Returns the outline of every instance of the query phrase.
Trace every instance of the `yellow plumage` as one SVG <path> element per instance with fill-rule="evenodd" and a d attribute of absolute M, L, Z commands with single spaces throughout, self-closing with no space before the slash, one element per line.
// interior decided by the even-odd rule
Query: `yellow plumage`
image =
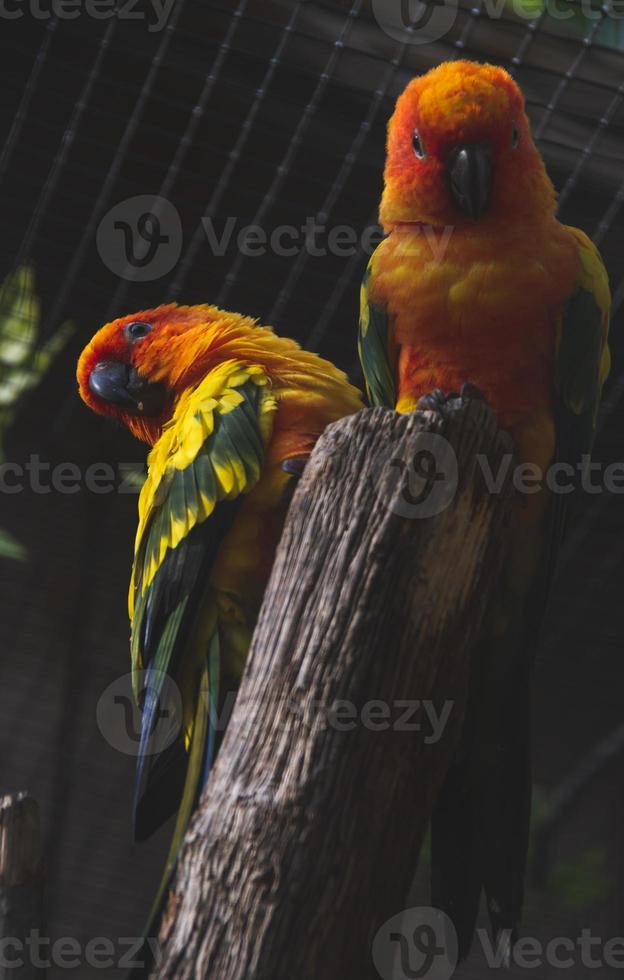
<path fill-rule="evenodd" d="M 217 717 L 225 695 L 237 687 L 295 479 L 285 463 L 308 456 L 327 424 L 361 408 L 360 394 L 334 365 L 246 317 L 207 305 L 187 307 L 170 304 L 120 319 L 103 327 L 83 352 L 77 369 L 81 395 L 95 411 L 121 419 L 136 436 L 151 444 L 147 479 L 141 492 L 129 602 L 134 690 L 143 710 L 135 792 L 135 835 L 142 840 L 173 812 L 178 814 L 165 879 L 170 871 L 201 784 L 206 778 L 218 739 Z M 171 740 L 163 747 L 159 723 L 164 716 Z"/>
<path fill-rule="evenodd" d="M 182 392 L 171 419 L 163 429 L 162 435 L 151 451 L 148 460 L 148 476 L 139 497 L 139 518 L 135 548 L 138 553 L 143 543 L 145 532 L 156 507 L 160 506 L 176 473 L 192 465 L 206 441 L 214 431 L 216 416 L 226 415 L 242 403 L 243 399 L 237 389 L 249 380 L 260 387 L 267 387 L 268 378 L 259 365 L 245 366 L 231 359 L 220 364 L 195 387 Z M 215 491 L 212 495 L 199 485 L 197 497 L 189 504 L 181 520 L 173 518 L 165 527 L 156 547 L 147 556 L 141 571 L 141 589 L 144 593 L 150 586 L 168 551 L 175 548 L 194 526 L 206 520 L 220 500 L 246 492 L 249 488 L 246 471 L 241 459 L 233 451 L 225 463 L 216 461 L 214 465 Z M 271 431 L 271 418 L 277 407 L 275 399 L 268 388 L 262 396 L 259 420 L 265 443 Z M 134 569 L 129 595 L 129 612 L 132 620 L 137 584 Z"/>

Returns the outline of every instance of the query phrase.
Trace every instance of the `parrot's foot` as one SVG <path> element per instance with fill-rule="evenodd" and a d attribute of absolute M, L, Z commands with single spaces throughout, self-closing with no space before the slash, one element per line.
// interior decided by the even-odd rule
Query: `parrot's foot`
<path fill-rule="evenodd" d="M 294 477 L 298 480 L 302 476 L 309 458 L 309 455 L 292 457 L 282 462 L 282 468 L 285 472 Z"/>
<path fill-rule="evenodd" d="M 446 394 L 440 388 L 436 388 L 419 399 L 416 407 L 421 410 L 444 413 L 449 401 L 458 397 L 457 393 L 453 392 Z"/>
<path fill-rule="evenodd" d="M 460 397 L 465 400 L 476 400 L 485 401 L 485 396 L 478 386 L 470 382 L 466 382 L 461 386 L 460 393 Z"/>
<path fill-rule="evenodd" d="M 451 392 L 447 394 L 438 388 L 433 389 L 431 392 L 421 397 L 417 404 L 417 409 L 428 411 L 435 411 L 443 414 L 449 402 L 456 399 L 469 400 L 485 400 L 482 392 L 477 386 L 470 382 L 462 384 L 460 392 Z"/>

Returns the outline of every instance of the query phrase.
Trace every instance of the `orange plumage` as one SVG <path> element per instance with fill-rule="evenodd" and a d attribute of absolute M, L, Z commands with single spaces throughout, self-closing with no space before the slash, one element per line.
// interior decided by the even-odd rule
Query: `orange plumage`
<path fill-rule="evenodd" d="M 180 306 L 169 304 L 118 319 L 104 326 L 82 352 L 77 371 L 80 396 L 95 411 L 118 420 L 151 446 L 147 476 L 139 501 L 139 519 L 130 592 L 131 649 L 135 690 L 143 709 L 135 793 L 135 835 L 142 840 L 176 810 L 177 820 L 160 898 L 202 783 L 207 777 L 217 743 L 217 713 L 227 692 L 237 687 L 297 473 L 327 424 L 362 407 L 360 394 L 334 365 L 247 317 L 210 306 Z M 158 744 L 158 716 L 164 709 L 175 738 L 164 748 Z"/>
<path fill-rule="evenodd" d="M 501 425 L 511 432 L 520 457 L 547 467 L 554 453 L 554 433 L 549 413 L 556 344 L 557 319 L 580 274 L 581 263 L 577 241 L 554 217 L 555 193 L 532 139 L 520 91 L 504 69 L 460 62 L 445 64 L 410 83 L 399 99 L 388 129 L 388 153 L 380 218 L 389 235 L 372 257 L 369 296 L 373 302 L 386 306 L 393 321 L 392 342 L 397 351 L 398 409 L 413 410 L 420 396 L 435 387 L 457 391 L 467 379 L 478 385 L 499 415 Z M 451 149 L 460 143 L 489 143 L 496 176 L 488 210 L 478 223 L 459 211 L 450 197 L 444 169 Z M 419 161 L 412 150 L 412 133 L 417 129 L 427 157 Z M 513 126 L 517 127 L 517 147 L 513 146 Z"/>
<path fill-rule="evenodd" d="M 207 305 L 185 306 L 172 303 L 119 318 L 101 328 L 82 353 L 76 372 L 81 398 L 96 412 L 116 418 L 128 427 L 136 437 L 153 445 L 158 439 L 175 403 L 177 394 L 195 385 L 213 369 L 229 359 L 262 366 L 270 378 L 280 405 L 277 428 L 284 458 L 309 451 L 320 433 L 329 422 L 361 406 L 360 394 L 333 364 L 313 353 L 304 350 L 293 340 L 277 336 L 270 327 L 260 326 L 253 318 Z M 130 364 L 151 381 L 164 383 L 170 395 L 164 413 L 155 418 L 143 418 L 99 399 L 89 388 L 89 377 L 96 362 L 104 358 L 115 359 Z M 153 326 L 149 337 L 137 344 L 130 343 L 125 332 L 127 325 L 136 321 L 147 321 Z"/>
<path fill-rule="evenodd" d="M 119 318 L 100 328 L 81 355 L 77 371 L 80 395 L 92 410 L 120 420 L 136 437 L 154 446 L 172 421 L 179 398 L 227 362 L 261 367 L 277 403 L 260 479 L 247 495 L 238 517 L 224 541 L 213 570 L 213 579 L 224 592 L 235 594 L 246 609 L 249 623 L 254 620 L 284 519 L 284 490 L 290 479 L 281 466 L 288 458 L 308 456 L 323 429 L 331 422 L 362 407 L 359 392 L 348 383 L 344 374 L 318 355 L 301 349 L 295 341 L 278 336 L 269 328 L 260 326 L 251 318 L 209 305 L 181 306 L 172 303 Z M 96 363 L 113 360 L 130 366 L 151 383 L 162 384 L 167 394 L 162 412 L 151 418 L 111 403 L 92 392 L 89 382 Z M 135 343 L 128 339 L 127 326 L 137 321 L 150 324 L 150 334 Z"/>
<path fill-rule="evenodd" d="M 474 222 L 458 210 L 449 195 L 445 167 L 450 151 L 457 145 L 487 142 L 491 147 L 497 166 L 491 206 L 483 221 L 488 227 L 501 221 L 508 223 L 515 215 L 540 219 L 554 211 L 555 192 L 532 140 L 521 91 L 508 73 L 500 67 L 463 61 L 443 64 L 410 82 L 399 98 L 388 126 L 387 154 L 380 214 L 381 223 L 388 232 L 402 222 L 424 222 L 435 226 L 474 227 Z M 418 130 L 426 156 L 420 160 L 414 154 L 412 136 Z M 514 148 L 514 126 L 517 131 L 517 144 Z"/>
<path fill-rule="evenodd" d="M 546 493 L 548 470 L 553 460 L 574 474 L 590 450 L 602 384 L 609 370 L 608 331 L 610 299 L 606 273 L 599 254 L 583 232 L 561 225 L 555 217 L 556 194 L 532 138 L 521 92 L 509 74 L 499 67 L 459 61 L 443 64 L 408 84 L 388 125 L 387 156 L 380 219 L 387 234 L 371 258 L 362 288 L 359 348 L 370 400 L 406 412 L 417 408 L 420 397 L 441 388 L 424 403 L 444 411 L 444 393 L 458 392 L 467 381 L 479 387 L 512 437 L 518 460 L 539 466 L 537 491 L 517 497 L 508 555 L 478 649 L 465 731 L 434 816 L 432 835 L 432 902 L 454 918 L 462 957 L 469 949 L 482 888 L 494 930 L 515 930 L 521 914 L 530 804 L 529 688 L 532 657 L 556 553 L 565 530 L 565 494 Z"/>

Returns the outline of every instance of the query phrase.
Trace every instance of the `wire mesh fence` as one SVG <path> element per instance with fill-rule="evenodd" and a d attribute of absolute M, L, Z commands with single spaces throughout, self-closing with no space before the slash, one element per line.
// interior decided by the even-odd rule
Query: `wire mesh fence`
<path fill-rule="evenodd" d="M 47 459 L 111 460 L 142 458 L 123 436 L 87 417 L 74 392 L 73 369 L 77 352 L 98 326 L 112 317 L 169 301 L 217 303 L 257 317 L 336 361 L 358 380 L 355 346 L 358 289 L 367 256 L 381 236 L 377 220 L 388 115 L 408 79 L 445 59 L 468 57 L 509 67 L 525 93 L 534 131 L 560 195 L 560 218 L 585 229 L 599 243 L 610 273 L 614 296 L 614 366 L 597 453 L 606 459 L 622 456 L 622 346 L 619 329 L 624 315 L 624 9 L 615 1 L 494 0 L 420 5 L 382 0 L 343 2 L 252 0 L 134 5 L 119 1 L 115 16 L 95 18 L 86 3 L 72 20 L 50 6 L 48 16 L 36 16 L 28 5 L 4 25 L 0 40 L 6 76 L 0 97 L 6 137 L 0 156 L 0 198 L 4 219 L 0 250 L 0 278 L 19 268 L 34 268 L 37 304 L 21 304 L 37 328 L 32 358 L 69 322 L 75 326 L 50 372 L 21 394 L 5 451 L 22 460 L 33 448 Z M 26 566 L 3 565 L 2 620 L 7 649 L 1 687 L 3 782 L 33 782 L 43 802 L 51 849 L 50 914 L 55 930 L 120 935 L 129 921 L 138 930 L 158 871 L 161 841 L 137 854 L 126 841 L 131 764 L 100 743 L 93 704 L 108 681 L 125 669 L 124 575 L 130 555 L 133 497 L 53 499 L 30 493 L 3 507 L 2 523 L 27 543 L 30 561 Z M 622 567 L 622 518 L 617 501 L 593 501 L 579 511 L 574 545 L 554 605 L 538 728 L 553 752 L 539 773 L 547 785 L 571 768 L 585 741 L 605 736 L 622 706 L 615 666 L 624 629 L 616 583 Z M 578 839 L 606 836 L 616 882 L 598 910 L 613 926 L 622 910 L 622 831 L 585 813 L 575 832 Z M 562 677 L 571 692 L 564 736 L 554 734 L 547 720 Z M 610 813 L 623 814 L 623 789 L 608 778 L 599 791 Z M 102 810 L 107 795 L 118 809 L 113 815 Z M 577 707 L 583 718 L 583 732 L 574 727 Z"/>
<path fill-rule="evenodd" d="M 453 17 L 443 36 L 425 44 L 426 28 L 399 32 L 390 17 L 394 4 L 378 0 L 370 10 L 365 4 L 261 3 L 174 5 L 166 25 L 150 34 L 144 23 L 111 19 L 100 24 L 83 20 L 38 22 L 39 46 L 23 79 L 12 78 L 4 97 L 15 114 L 0 166 L 2 200 L 11 219 L 1 255 L 5 269 L 31 259 L 36 263 L 46 297 L 45 326 L 48 331 L 65 316 L 84 318 L 89 325 L 162 297 L 237 303 L 302 339 L 310 337 L 339 360 L 352 350 L 353 327 L 335 302 L 326 309 L 336 279 L 350 302 L 361 267 L 361 253 L 344 275 L 346 254 L 314 255 L 309 237 L 272 249 L 270 236 L 283 225 L 348 226 L 359 231 L 374 223 L 384 151 L 384 128 L 394 100 L 408 78 L 447 57 L 489 58 L 510 68 L 523 88 L 539 142 L 560 191 L 561 217 L 581 223 L 600 243 L 612 268 L 616 310 L 622 303 L 623 279 L 617 264 L 624 185 L 621 175 L 624 95 L 621 52 L 603 46 L 612 25 L 620 25 L 614 6 L 571 3 L 524 9 L 519 2 L 449 7 Z M 138 278 L 130 259 L 112 274 L 97 246 L 97 229 L 111 208 L 138 192 L 171 202 L 181 219 L 172 267 L 155 267 L 158 280 Z M 258 225 L 269 240 L 267 247 L 241 252 L 239 234 L 245 225 Z M 125 242 L 120 227 L 115 237 L 118 253 Z M 232 234 L 224 234 L 232 217 L 238 222 Z"/>

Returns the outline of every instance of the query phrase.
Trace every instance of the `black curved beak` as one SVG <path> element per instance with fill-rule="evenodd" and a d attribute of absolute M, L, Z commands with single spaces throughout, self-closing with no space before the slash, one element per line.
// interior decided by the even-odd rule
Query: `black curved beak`
<path fill-rule="evenodd" d="M 149 417 L 161 414 L 166 403 L 166 389 L 163 384 L 150 382 L 129 365 L 114 361 L 103 361 L 96 364 L 89 377 L 89 388 L 96 396 L 113 405 L 134 413 Z"/>
<path fill-rule="evenodd" d="M 454 201 L 461 211 L 477 222 L 488 206 L 492 190 L 494 173 L 489 147 L 483 144 L 468 144 L 456 147 L 452 152 L 448 164 L 448 171 L 451 191 Z"/>

